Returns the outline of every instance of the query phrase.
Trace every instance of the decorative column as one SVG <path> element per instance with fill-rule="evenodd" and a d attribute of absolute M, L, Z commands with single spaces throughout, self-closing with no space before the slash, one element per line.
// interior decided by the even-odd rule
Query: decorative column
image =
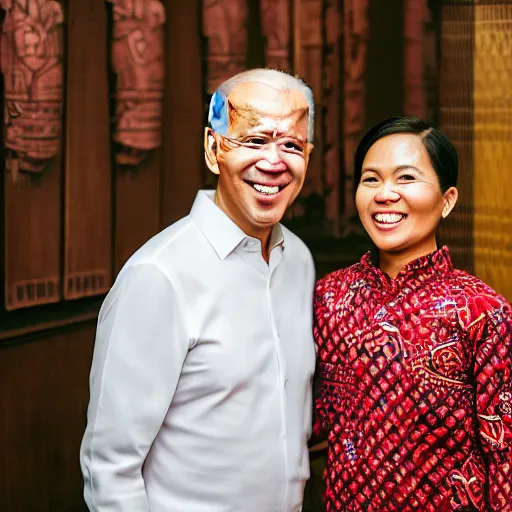
<path fill-rule="evenodd" d="M 343 144 L 344 180 L 343 184 L 344 194 L 344 217 L 346 222 L 356 214 L 354 199 L 354 188 L 353 159 L 357 145 L 365 130 L 365 80 L 366 58 L 368 39 L 368 20 L 367 15 L 369 0 L 345 0 L 344 5 L 344 113 L 342 136 Z"/>
<path fill-rule="evenodd" d="M 290 56 L 291 44 L 290 38 L 291 34 L 290 26 L 291 0 L 260 0 L 262 31 L 266 39 L 265 51 L 266 63 L 267 67 L 287 72 L 291 72 L 291 60 Z"/>
<path fill-rule="evenodd" d="M 428 11 L 427 0 L 404 0 L 403 4 L 404 26 L 404 69 L 403 73 L 404 79 L 404 101 L 403 110 L 405 115 L 415 116 L 424 119 L 426 115 L 426 102 L 424 72 L 425 66 L 424 60 L 425 44 L 425 27 L 428 16 Z"/>

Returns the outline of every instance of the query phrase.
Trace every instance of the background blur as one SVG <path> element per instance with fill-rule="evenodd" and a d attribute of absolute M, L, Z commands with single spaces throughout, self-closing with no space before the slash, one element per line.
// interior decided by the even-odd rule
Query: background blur
<path fill-rule="evenodd" d="M 203 133 L 209 96 L 224 79 L 249 67 L 269 66 L 297 73 L 313 87 L 317 105 L 315 148 L 303 193 L 286 218 L 287 224 L 304 238 L 314 253 L 319 276 L 357 260 L 369 245 L 355 217 L 351 162 L 358 139 L 373 124 L 391 115 L 417 115 L 443 129 L 457 145 L 461 159 L 459 205 L 442 228 L 442 243 L 448 243 L 456 265 L 477 275 L 512 300 L 512 1 L 468 0 L 67 0 L 1 0 L 0 107 L 3 113 L 0 158 L 4 173 L 0 203 L 0 510 L 10 512 L 71 512 L 84 510 L 78 452 L 85 425 L 89 374 L 97 313 L 102 300 L 127 257 L 156 232 L 188 213 L 198 188 L 215 186 L 203 163 Z M 320 509 L 322 452 L 312 456 L 313 477 L 307 489 L 306 512 Z"/>

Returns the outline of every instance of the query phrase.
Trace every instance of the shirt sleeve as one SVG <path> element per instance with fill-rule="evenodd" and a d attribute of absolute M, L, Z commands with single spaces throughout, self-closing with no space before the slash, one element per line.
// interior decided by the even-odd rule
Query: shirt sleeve
<path fill-rule="evenodd" d="M 512 316 L 509 304 L 486 314 L 488 315 L 482 322 L 475 322 L 476 338 L 478 342 L 475 360 L 476 403 L 479 431 L 483 448 L 488 457 L 489 501 L 490 510 L 497 511 L 508 510 L 512 501 L 512 384 L 511 380 L 512 348 Z"/>
<path fill-rule="evenodd" d="M 87 426 L 81 448 L 81 465 L 84 478 L 84 497 L 90 510 L 96 512 L 149 511 L 142 471 L 142 466 L 168 411 L 189 346 L 185 325 L 185 313 L 182 299 L 167 275 L 155 263 L 141 263 L 125 268 L 103 304 L 98 323 L 90 380 L 90 397 Z"/>
<path fill-rule="evenodd" d="M 328 322 L 328 309 L 323 298 L 324 290 L 323 282 L 319 281 L 316 287 L 314 297 L 314 318 L 313 333 L 317 354 L 317 360 L 313 387 L 314 401 L 313 430 L 313 434 L 316 440 L 322 440 L 326 435 L 330 425 L 329 412 L 331 395 L 327 388 L 326 378 L 327 370 L 327 365 L 323 358 L 324 349 L 327 342 L 328 332 L 326 323 Z"/>

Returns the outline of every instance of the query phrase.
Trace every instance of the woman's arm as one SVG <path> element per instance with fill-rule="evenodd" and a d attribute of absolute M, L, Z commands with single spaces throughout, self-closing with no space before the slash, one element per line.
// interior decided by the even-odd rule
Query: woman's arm
<path fill-rule="evenodd" d="M 476 347 L 474 373 L 476 386 L 476 404 L 480 438 L 484 451 L 488 454 L 489 474 L 489 504 L 491 511 L 508 511 L 512 505 L 512 344 L 512 312 L 509 304 L 505 303 L 499 307 L 486 311 L 470 327 L 470 333 L 476 342 Z"/>

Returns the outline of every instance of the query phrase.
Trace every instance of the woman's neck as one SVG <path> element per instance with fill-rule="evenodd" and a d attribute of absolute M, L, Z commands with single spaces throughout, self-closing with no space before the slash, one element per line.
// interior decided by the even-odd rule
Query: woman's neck
<path fill-rule="evenodd" d="M 379 268 L 393 279 L 397 276 L 404 267 L 411 262 L 421 257 L 429 254 L 438 249 L 435 242 L 432 246 L 423 247 L 421 251 L 415 250 L 416 251 L 393 252 L 388 252 L 379 250 Z"/>

